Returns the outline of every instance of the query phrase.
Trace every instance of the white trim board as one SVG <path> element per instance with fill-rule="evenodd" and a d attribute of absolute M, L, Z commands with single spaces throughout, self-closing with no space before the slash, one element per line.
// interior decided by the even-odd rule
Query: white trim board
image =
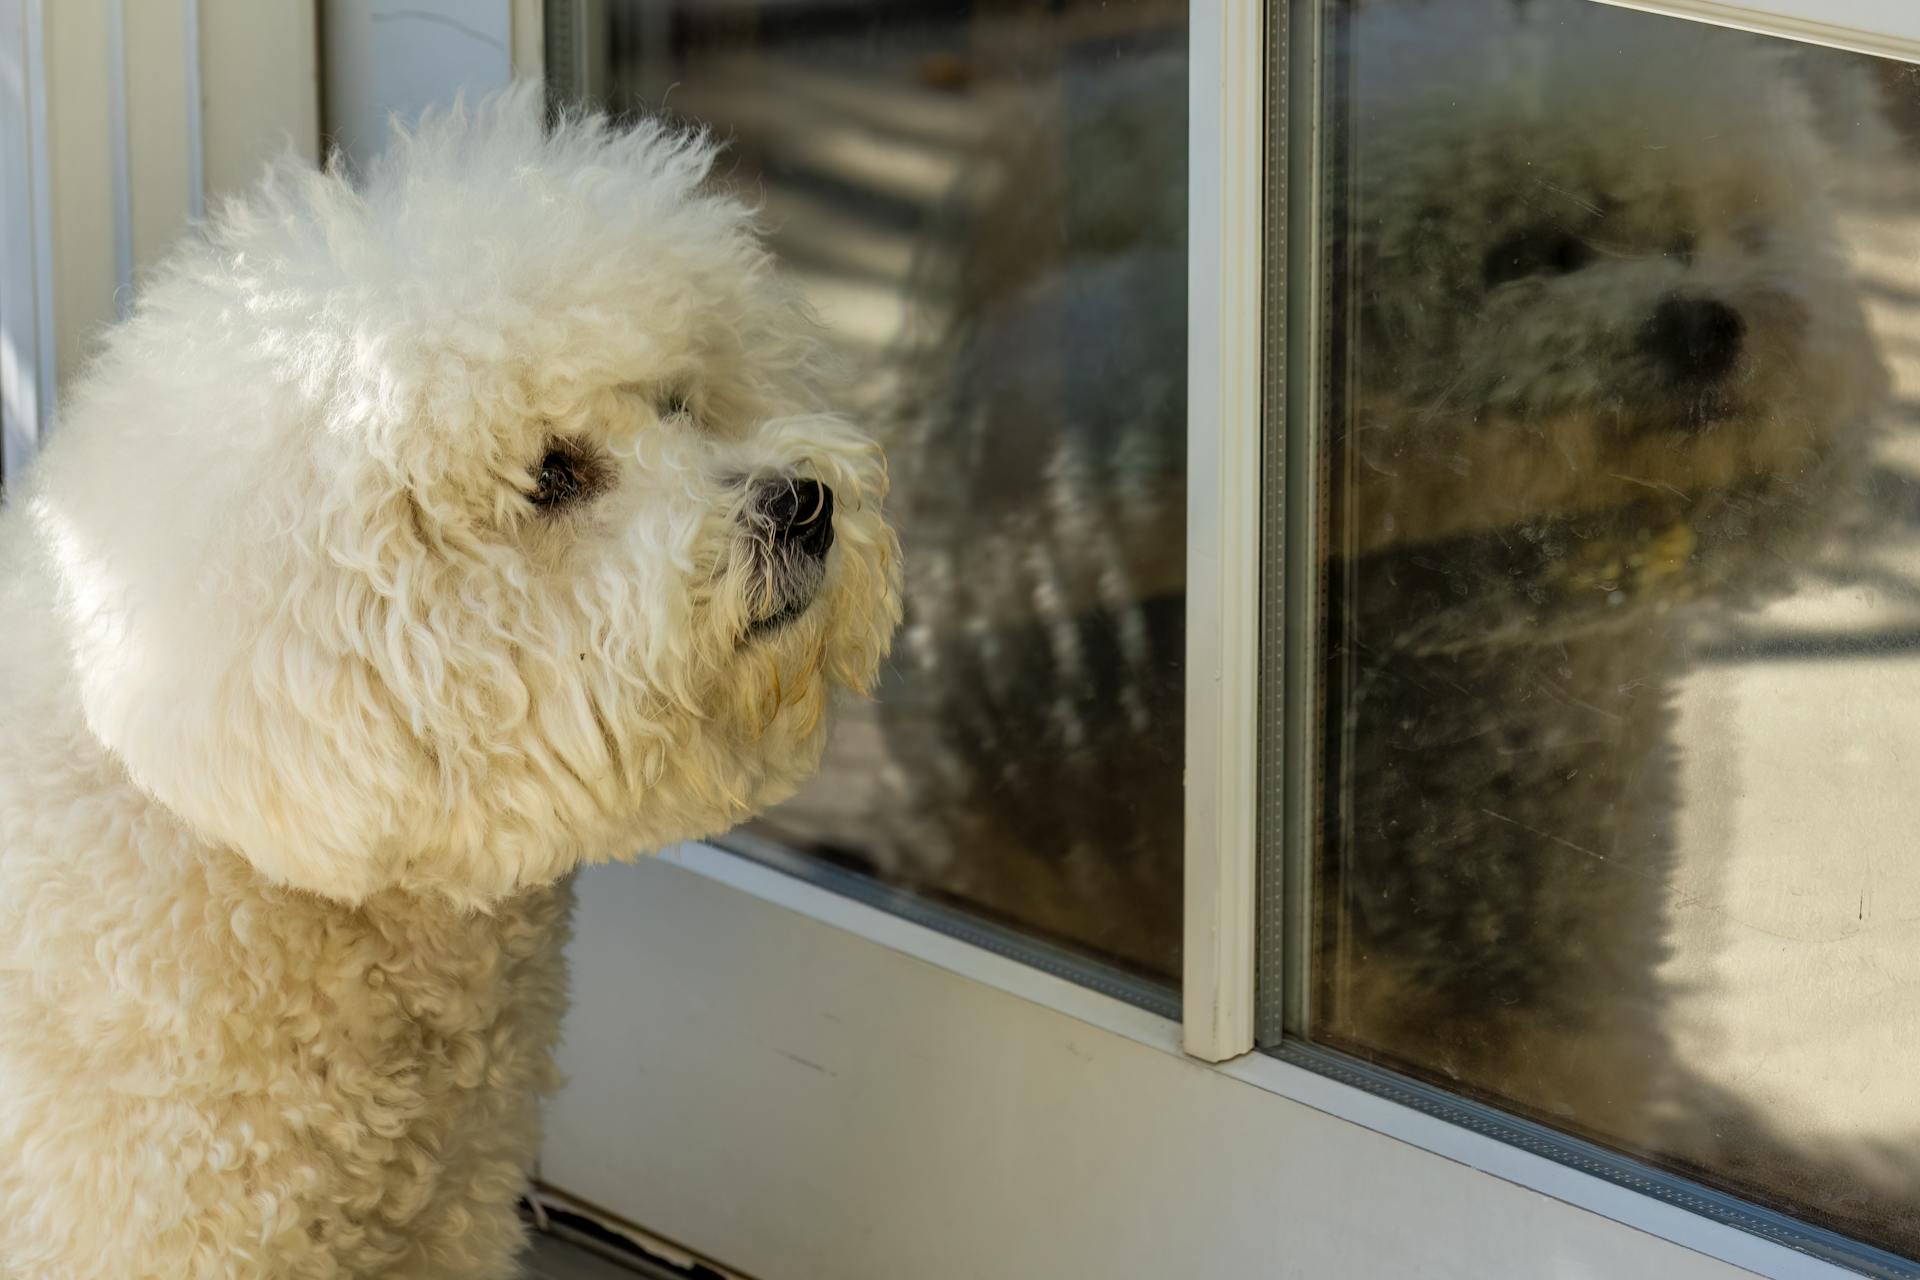
<path fill-rule="evenodd" d="M 1726 0 L 1594 0 L 1601 3 L 1695 20 L 1911 62 L 1920 62 L 1920 5 L 1910 0 L 1742 0 L 1737 4 Z"/>

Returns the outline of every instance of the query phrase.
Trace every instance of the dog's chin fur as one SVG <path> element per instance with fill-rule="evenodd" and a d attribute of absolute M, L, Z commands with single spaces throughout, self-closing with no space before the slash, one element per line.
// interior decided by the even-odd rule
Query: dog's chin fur
<path fill-rule="evenodd" d="M 772 276 L 745 207 L 707 190 L 708 144 L 650 123 L 619 131 L 592 117 L 545 127 L 542 95 L 531 86 L 397 137 L 361 187 L 285 163 L 159 270 L 62 408 L 60 430 L 0 527 L 0 1275 L 506 1275 L 517 1231 L 511 1215 L 558 1010 L 565 875 L 576 866 L 717 832 L 790 792 L 818 760 L 831 693 L 870 687 L 899 618 L 897 544 L 882 515 L 885 461 L 866 435 L 823 410 L 811 322 Z M 751 512 L 754 485 L 781 476 L 819 479 L 836 497 L 832 552 L 798 585 Z M 535 503 L 542 458 L 558 442 L 592 471 L 570 504 Z"/>

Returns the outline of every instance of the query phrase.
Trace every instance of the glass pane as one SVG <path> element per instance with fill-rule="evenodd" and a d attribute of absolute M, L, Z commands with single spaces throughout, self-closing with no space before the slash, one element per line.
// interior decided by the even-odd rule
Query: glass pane
<path fill-rule="evenodd" d="M 562 15 L 550 32 L 550 67 L 616 110 L 659 110 L 712 126 L 730 144 L 724 177 L 763 204 L 774 250 L 817 307 L 851 376 L 843 407 L 874 426 L 888 447 L 908 573 L 907 621 L 876 703 L 845 706 L 820 780 L 757 826 L 754 834 L 1160 978 L 1177 975 L 1180 920 L 1185 401 L 1185 5 L 1021 0 L 882 5 L 704 4 L 611 0 L 599 26 Z"/>
<path fill-rule="evenodd" d="M 1920 83 L 1913 68 L 1575 0 L 1383 0 L 1337 7 L 1328 60 L 1337 155 L 1328 178 L 1331 261 L 1322 662 L 1324 757 L 1310 1035 L 1896 1250 L 1920 1257 L 1920 1095 L 1909 1081 L 1920 1042 L 1920 316 Z"/>

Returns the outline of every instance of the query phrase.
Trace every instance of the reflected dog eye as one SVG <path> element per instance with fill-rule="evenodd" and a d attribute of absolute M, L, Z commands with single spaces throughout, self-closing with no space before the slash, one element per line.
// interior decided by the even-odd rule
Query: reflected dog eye
<path fill-rule="evenodd" d="M 533 477 L 533 488 L 528 501 L 544 512 L 556 512 L 591 496 L 603 485 L 602 469 L 594 459 L 572 444 L 558 441 L 551 443 L 539 463 Z"/>
<path fill-rule="evenodd" d="M 1578 237 L 1553 226 L 1537 226 L 1511 235 L 1494 246 L 1488 253 L 1483 264 L 1485 284 L 1489 289 L 1514 280 L 1536 276 L 1569 274 L 1585 267 L 1593 258 L 1593 248 Z"/>

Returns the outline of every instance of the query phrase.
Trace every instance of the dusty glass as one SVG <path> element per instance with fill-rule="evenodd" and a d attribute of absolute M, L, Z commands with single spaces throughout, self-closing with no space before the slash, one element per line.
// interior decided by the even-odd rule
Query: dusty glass
<path fill-rule="evenodd" d="M 1180 917 L 1185 406 L 1185 7 L 1163 3 L 726 4 L 613 0 L 603 6 L 550 6 L 549 75 L 574 94 L 622 110 L 657 110 L 711 126 L 728 145 L 721 178 L 762 204 L 774 251 L 817 308 L 849 374 L 843 403 L 885 440 L 907 564 L 907 620 L 876 701 L 844 707 L 821 778 L 752 833 L 1162 979 L 1178 974 Z"/>
<path fill-rule="evenodd" d="M 1575 0 L 1375 0 L 1336 7 L 1330 46 L 1324 505 L 1321 810 L 1310 1035 L 1911 1256 L 1920 1254 L 1920 1099 L 1909 1079 L 1920 1045 L 1920 302 L 1920 85 L 1913 68 Z"/>

